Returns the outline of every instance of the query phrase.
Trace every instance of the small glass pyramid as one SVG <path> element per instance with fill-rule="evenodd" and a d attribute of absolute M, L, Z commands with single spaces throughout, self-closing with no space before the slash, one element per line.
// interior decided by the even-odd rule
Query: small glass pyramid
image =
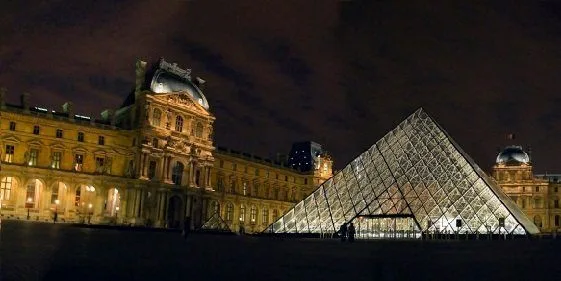
<path fill-rule="evenodd" d="M 277 233 L 311 233 L 332 234 L 339 230 L 340 225 L 351 222 L 355 224 L 357 238 L 380 237 L 401 234 L 414 234 L 418 236 L 420 232 L 472 234 L 481 233 L 537 234 L 539 230 L 504 192 L 473 162 L 439 125 L 434 122 L 423 110 L 419 109 L 325 183 L 268 227 L 265 231 Z"/>
<path fill-rule="evenodd" d="M 227 223 L 222 219 L 218 213 L 214 213 L 201 227 L 200 230 L 204 232 L 232 232 Z"/>

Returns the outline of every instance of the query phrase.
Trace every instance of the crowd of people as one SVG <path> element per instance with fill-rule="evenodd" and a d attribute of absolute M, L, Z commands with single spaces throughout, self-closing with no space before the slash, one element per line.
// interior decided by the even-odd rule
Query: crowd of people
<path fill-rule="evenodd" d="M 341 239 L 341 242 L 343 242 L 347 241 L 351 243 L 354 242 L 355 238 L 355 234 L 356 232 L 355 227 L 353 223 L 348 224 L 348 226 L 347 227 L 347 223 L 343 223 L 340 227 L 339 231 L 339 235 Z"/>

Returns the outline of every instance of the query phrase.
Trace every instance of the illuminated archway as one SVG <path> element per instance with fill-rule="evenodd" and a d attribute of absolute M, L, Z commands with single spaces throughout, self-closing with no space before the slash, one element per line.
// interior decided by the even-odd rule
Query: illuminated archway
<path fill-rule="evenodd" d="M 67 186 L 63 182 L 57 181 L 52 185 L 51 190 L 51 196 L 50 203 L 53 208 L 58 211 L 63 210 L 66 202 L 66 198 Z"/>
<path fill-rule="evenodd" d="M 40 195 L 43 189 L 43 183 L 38 179 L 31 179 L 33 180 L 29 180 L 26 186 L 25 193 L 25 207 L 29 209 L 36 208 L 40 208 L 39 203 Z"/>
<path fill-rule="evenodd" d="M 120 193 L 118 189 L 116 188 L 110 188 L 108 192 L 106 203 L 106 211 L 109 216 L 115 216 L 118 211 L 119 211 L 120 207 Z"/>

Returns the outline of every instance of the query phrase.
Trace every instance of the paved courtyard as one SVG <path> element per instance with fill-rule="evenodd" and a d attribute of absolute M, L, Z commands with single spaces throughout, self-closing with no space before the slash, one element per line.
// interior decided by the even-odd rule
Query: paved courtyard
<path fill-rule="evenodd" d="M 222 280 L 397 280 L 559 280 L 561 271 L 561 240 L 457 241 L 364 241 L 353 244 L 342 244 L 336 241 L 305 239 L 293 240 L 275 238 L 205 235 L 193 235 L 184 241 L 178 233 L 79 228 L 66 225 L 3 221 L 1 232 L 1 280 Z"/>

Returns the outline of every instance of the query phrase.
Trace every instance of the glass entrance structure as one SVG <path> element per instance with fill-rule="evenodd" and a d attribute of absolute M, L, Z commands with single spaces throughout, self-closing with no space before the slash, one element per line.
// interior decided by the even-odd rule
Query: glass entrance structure
<path fill-rule="evenodd" d="M 405 235 L 420 237 L 420 232 L 445 232 L 463 234 L 488 233 L 505 233 L 522 235 L 539 233 L 538 229 L 503 191 L 497 186 L 426 112 L 419 109 L 350 163 L 343 169 L 272 224 L 266 231 L 276 233 L 307 233 L 330 234 L 335 233 L 342 224 L 353 222 L 357 231 L 357 238 L 367 238 Z"/>

